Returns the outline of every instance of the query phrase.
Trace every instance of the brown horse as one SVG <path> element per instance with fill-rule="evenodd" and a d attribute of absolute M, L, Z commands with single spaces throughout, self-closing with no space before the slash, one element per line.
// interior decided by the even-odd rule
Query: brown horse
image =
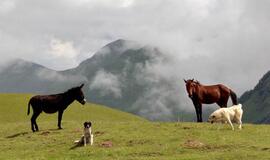
<path fill-rule="evenodd" d="M 231 97 L 232 103 L 237 106 L 237 98 L 236 94 L 232 90 L 225 86 L 221 84 L 213 85 L 206 86 L 201 84 L 197 81 L 194 81 L 194 79 L 190 79 L 188 80 L 184 80 L 186 84 L 186 88 L 188 95 L 191 99 L 194 105 L 196 112 L 197 118 L 197 122 L 202 122 L 202 104 L 210 104 L 215 103 L 219 105 L 221 107 L 227 107 L 227 103 L 230 96 Z"/>
<path fill-rule="evenodd" d="M 39 130 L 36 121 L 37 118 L 40 114 L 43 111 L 50 114 L 53 113 L 58 112 L 58 128 L 62 130 L 61 124 L 62 116 L 65 109 L 75 100 L 79 102 L 84 105 L 86 102 L 84 95 L 81 89 L 84 85 L 83 83 L 81 86 L 69 89 L 69 90 L 63 93 L 51 95 L 37 95 L 33 97 L 29 100 L 28 107 L 28 111 L 27 115 L 29 115 L 30 111 L 30 106 L 32 106 L 33 112 L 33 114 L 31 118 L 31 128 L 33 132 L 37 131 Z"/>

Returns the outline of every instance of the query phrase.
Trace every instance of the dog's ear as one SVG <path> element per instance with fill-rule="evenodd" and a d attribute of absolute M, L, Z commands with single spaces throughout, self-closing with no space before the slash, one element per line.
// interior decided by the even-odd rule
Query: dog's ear
<path fill-rule="evenodd" d="M 84 127 L 87 127 L 87 122 L 84 122 Z"/>
<path fill-rule="evenodd" d="M 92 124 L 89 120 L 89 122 L 88 122 L 91 128 Z"/>

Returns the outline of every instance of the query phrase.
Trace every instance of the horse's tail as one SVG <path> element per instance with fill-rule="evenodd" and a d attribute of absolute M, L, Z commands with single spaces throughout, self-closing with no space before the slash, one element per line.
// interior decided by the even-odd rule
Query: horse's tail
<path fill-rule="evenodd" d="M 233 105 L 237 105 L 238 104 L 237 99 L 237 94 L 236 96 L 235 92 L 233 92 L 230 88 L 230 95 Z"/>
<path fill-rule="evenodd" d="M 27 115 L 31 114 L 30 113 L 31 100 L 31 98 L 28 103 L 28 108 Z"/>

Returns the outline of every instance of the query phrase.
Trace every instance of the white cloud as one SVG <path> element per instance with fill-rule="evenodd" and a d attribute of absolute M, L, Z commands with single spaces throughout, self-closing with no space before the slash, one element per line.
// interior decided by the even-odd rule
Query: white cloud
<path fill-rule="evenodd" d="M 89 86 L 90 90 L 91 89 L 101 90 L 100 91 L 101 96 L 111 95 L 111 94 L 116 98 L 121 98 L 122 94 L 121 87 L 121 83 L 116 75 L 115 75 L 111 73 L 106 72 L 103 70 L 101 70 L 97 72 L 90 85 Z"/>
<path fill-rule="evenodd" d="M 79 55 L 79 50 L 78 50 L 73 46 L 73 42 L 69 41 L 63 41 L 59 39 L 58 39 L 55 38 L 51 40 L 50 45 L 50 50 L 47 52 L 53 56 L 57 57 L 66 58 L 77 58 L 75 57 Z"/>
<path fill-rule="evenodd" d="M 79 83 L 85 81 L 87 81 L 87 78 L 82 76 L 76 75 L 77 76 L 69 75 L 63 75 L 59 73 L 52 70 L 50 70 L 42 68 L 43 69 L 39 69 L 35 71 L 37 72 L 35 73 L 40 79 L 45 80 L 55 81 L 62 82 L 66 82 Z"/>
<path fill-rule="evenodd" d="M 15 10 L 16 4 L 15 6 L 15 1 L 11 0 L 1 0 L 0 3 L 0 13 L 4 14 L 9 12 L 13 10 L 14 8 Z"/>
<path fill-rule="evenodd" d="M 1 14 L 0 29 L 0 52 L 2 61 L 8 57 L 12 56 L 40 63 L 50 68 L 59 70 L 74 67 L 81 61 L 89 57 L 104 45 L 119 38 L 135 40 L 143 44 L 149 44 L 160 47 L 164 53 L 173 58 L 175 62 L 172 66 L 179 69 L 172 71 L 175 75 L 195 76 L 203 82 L 224 83 L 230 85 L 240 93 L 253 87 L 261 76 L 269 69 L 270 47 L 268 43 L 270 39 L 270 35 L 267 31 L 269 27 L 269 1 L 265 0 L 256 1 L 250 0 L 180 0 L 156 0 L 152 1 L 140 0 L 63 0 L 48 1 L 38 0 L 25 0 L 21 1 L 1 0 L 0 7 L 6 14 Z M 51 41 L 50 35 L 54 36 L 56 40 Z M 201 61 L 195 60 L 199 57 L 203 57 Z M 257 64 L 255 68 L 252 64 Z"/>
<path fill-rule="evenodd" d="M 96 7 L 109 7 L 107 8 L 114 7 L 118 7 L 123 8 L 130 7 L 134 2 L 134 0 L 75 0 L 77 1 L 72 0 L 68 0 L 68 2 L 72 5 L 74 5 L 78 7 L 87 7 L 91 8 Z M 66 3 L 66 1 L 63 1 L 63 3 Z"/>

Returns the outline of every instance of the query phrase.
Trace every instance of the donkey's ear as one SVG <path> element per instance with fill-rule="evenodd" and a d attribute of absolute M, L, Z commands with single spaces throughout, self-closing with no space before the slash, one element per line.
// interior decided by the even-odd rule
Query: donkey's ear
<path fill-rule="evenodd" d="M 187 82 L 187 80 L 183 79 L 186 84 Z"/>
<path fill-rule="evenodd" d="M 81 88 L 85 85 L 83 83 L 82 86 L 81 84 L 79 88 Z"/>

